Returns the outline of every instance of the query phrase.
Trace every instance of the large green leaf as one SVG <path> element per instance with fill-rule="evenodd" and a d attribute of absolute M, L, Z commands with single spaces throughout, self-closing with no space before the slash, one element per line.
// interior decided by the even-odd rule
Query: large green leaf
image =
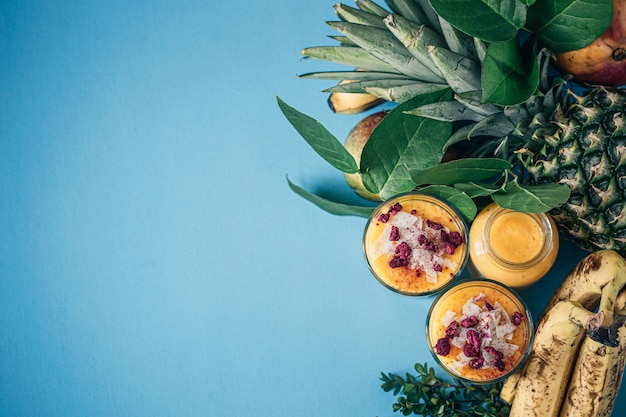
<path fill-rule="evenodd" d="M 444 100 L 449 100 L 451 96 L 450 90 L 444 90 L 418 96 L 399 105 L 390 112 L 373 131 L 363 150 L 360 163 L 363 182 L 366 188 L 375 194 L 380 194 L 381 198 L 386 199 L 400 193 L 412 190 L 416 186 L 411 177 L 411 173 L 435 166 L 442 160 L 444 146 L 451 133 L 451 124 L 411 115 L 404 112 L 421 105 Z"/>
<path fill-rule="evenodd" d="M 479 181 L 489 179 L 499 174 L 501 175 L 503 171 L 511 168 L 511 164 L 506 160 L 494 158 L 462 158 L 437 165 L 427 169 L 413 173 L 412 178 L 415 183 L 419 185 L 426 184 L 451 185 L 459 183 Z"/>
<path fill-rule="evenodd" d="M 309 201 L 328 213 L 336 215 L 355 216 L 368 218 L 374 210 L 374 207 L 350 205 L 329 200 L 312 193 L 293 183 L 287 178 L 288 184 L 292 191 Z"/>
<path fill-rule="evenodd" d="M 520 185 L 516 179 L 509 182 L 505 185 L 504 189 L 491 195 L 494 201 L 502 207 L 511 209 L 522 212 L 546 212 L 566 202 L 570 195 L 570 191 L 567 186 L 554 183 L 550 184 L 534 185 Z"/>
<path fill-rule="evenodd" d="M 433 8 L 440 16 L 461 31 L 485 41 L 491 42 L 509 40 L 515 38 L 519 29 L 523 28 L 526 21 L 526 15 L 527 7 L 524 1 L 517 0 L 429 0 Z"/>
<path fill-rule="evenodd" d="M 474 219 L 477 213 L 477 207 L 474 201 L 465 193 L 462 190 L 447 186 L 441 185 L 432 185 L 420 189 L 420 191 L 438 196 L 454 207 L 463 217 L 468 224 Z"/>
<path fill-rule="evenodd" d="M 535 44 L 532 40 L 526 43 L 524 47 L 520 47 L 518 39 L 508 41 L 494 42 L 488 47 L 486 56 L 484 60 L 481 77 L 483 97 L 483 102 L 501 105 L 515 105 L 525 102 L 536 90 L 539 83 L 540 73 L 537 55 L 534 50 Z"/>
<path fill-rule="evenodd" d="M 612 0 L 537 0 L 535 4 L 529 8 L 526 27 L 536 33 L 542 43 L 554 52 L 564 52 L 582 48 L 590 44 L 602 34 L 608 28 L 612 21 L 613 7 Z"/>
<path fill-rule="evenodd" d="M 358 167 L 355 160 L 338 139 L 329 132 L 321 123 L 291 107 L 278 97 L 277 98 L 278 105 L 285 116 L 292 125 L 317 153 L 334 167 L 346 173 L 354 173 L 358 172 Z"/>

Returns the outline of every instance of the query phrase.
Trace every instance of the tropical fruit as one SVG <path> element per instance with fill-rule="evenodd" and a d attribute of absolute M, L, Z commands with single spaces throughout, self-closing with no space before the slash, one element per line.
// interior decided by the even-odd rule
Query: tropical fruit
<path fill-rule="evenodd" d="M 591 84 L 619 86 L 626 83 L 626 0 L 613 0 L 614 11 L 611 25 L 600 37 L 591 44 L 581 49 L 557 53 L 555 65 L 562 71 L 572 74 L 578 81 Z"/>
<path fill-rule="evenodd" d="M 339 32 L 340 45 L 309 47 L 301 51 L 306 58 L 325 60 L 359 69 L 352 71 L 331 71 L 302 75 L 309 78 L 346 79 L 353 81 L 330 88 L 330 92 L 367 93 L 389 101 L 403 103 L 419 95 L 451 89 L 453 99 L 422 105 L 407 112 L 420 117 L 451 122 L 455 129 L 447 144 L 469 143 L 463 156 L 470 157 L 494 156 L 514 162 L 521 170 L 520 177 L 529 184 L 566 184 L 572 192 L 569 200 L 553 211 L 557 225 L 578 245 L 588 250 L 613 249 L 626 254 L 626 140 L 622 109 L 624 102 L 624 92 L 618 88 L 596 87 L 573 92 L 567 76 L 554 75 L 549 65 L 554 53 L 545 49 L 538 53 L 536 72 L 539 82 L 535 93 L 519 103 L 486 103 L 481 94 L 483 87 L 481 73 L 485 60 L 488 43 L 461 32 L 435 13 L 429 2 L 424 0 L 386 0 L 388 10 L 368 0 L 356 0 L 357 9 L 338 3 L 335 8 L 339 21 L 327 23 Z"/>
<path fill-rule="evenodd" d="M 363 148 L 370 137 L 373 130 L 388 113 L 385 111 L 380 111 L 370 115 L 359 121 L 349 133 L 344 144 L 345 149 L 354 157 L 356 161 L 360 161 Z M 380 195 L 374 194 L 368 191 L 365 187 L 359 173 L 344 173 L 346 181 L 350 187 L 354 189 L 357 195 L 369 200 L 376 201 L 381 200 Z"/>

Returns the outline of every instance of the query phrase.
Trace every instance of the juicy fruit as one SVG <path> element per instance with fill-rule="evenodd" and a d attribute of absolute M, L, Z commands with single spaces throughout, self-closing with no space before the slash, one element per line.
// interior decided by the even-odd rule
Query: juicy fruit
<path fill-rule="evenodd" d="M 369 139 L 373 130 L 382 120 L 387 115 L 388 111 L 381 111 L 373 114 L 366 117 L 356 124 L 347 137 L 344 146 L 357 162 L 357 166 L 360 166 L 360 161 L 363 148 Z M 380 195 L 369 192 L 365 187 L 362 181 L 361 176 L 359 172 L 350 174 L 344 174 L 348 184 L 357 194 L 363 198 L 374 201 L 381 201 Z"/>
<path fill-rule="evenodd" d="M 552 212 L 554 219 L 578 245 L 588 250 L 617 249 L 622 255 L 626 254 L 626 203 L 622 197 L 626 184 L 624 180 L 626 173 L 626 127 L 624 123 L 622 108 L 626 98 L 623 92 L 604 88 L 595 88 L 586 97 L 575 97 L 574 103 L 553 117 L 554 123 L 563 127 L 553 134 L 545 133 L 545 145 L 535 154 L 534 159 L 527 167 L 532 179 L 537 183 L 562 182 L 570 187 L 571 195 L 567 203 Z"/>
<path fill-rule="evenodd" d="M 619 315 L 625 313 L 626 260 L 615 251 L 607 250 L 592 253 L 579 262 L 563 281 L 546 306 L 539 320 L 532 352 L 529 359 L 518 372 L 506 380 L 500 394 L 502 399 L 511 404 L 510 417 L 537 415 L 544 417 L 553 416 L 610 416 L 621 383 L 626 357 L 626 337 L 623 319 Z M 600 328 L 607 332 L 594 332 Z"/>
<path fill-rule="evenodd" d="M 538 55 L 540 79 L 538 91 L 523 103 L 512 105 L 488 104 L 482 98 L 481 70 L 486 58 L 486 43 L 460 32 L 435 14 L 429 2 L 424 0 L 387 0 L 391 13 L 369 1 L 357 2 L 361 12 L 347 13 L 345 7 L 336 6 L 341 22 L 328 22 L 341 33 L 339 46 L 305 48 L 302 53 L 309 58 L 321 59 L 359 69 L 349 74 L 342 71 L 341 79 L 357 80 L 352 86 L 390 101 L 402 103 L 431 91 L 451 88 L 454 94 L 452 100 L 425 105 L 405 113 L 453 123 L 454 131 L 447 143 L 463 145 L 463 157 L 494 156 L 514 162 L 521 161 L 529 167 L 533 184 L 565 184 L 571 189 L 571 197 L 554 216 L 557 224 L 578 245 L 588 250 L 615 249 L 626 256 L 626 204 L 621 201 L 626 188 L 626 137 L 622 108 L 626 98 L 622 90 L 609 91 L 605 88 L 590 88 L 579 98 L 567 94 L 569 85 L 559 78 L 552 78 L 548 68 L 550 52 L 543 51 Z M 617 21 L 610 31 L 620 33 L 625 0 L 615 0 Z M 316 76 L 336 80 L 337 75 L 332 71 Z M 351 181 L 363 192 L 358 175 Z M 520 183 L 528 183 L 525 175 L 518 178 Z"/>
<path fill-rule="evenodd" d="M 588 46 L 577 50 L 556 54 L 555 66 L 562 72 L 572 74 L 577 81 L 595 85 L 618 86 L 626 83 L 626 0 L 613 0 L 614 13 L 611 25 L 601 37 Z"/>

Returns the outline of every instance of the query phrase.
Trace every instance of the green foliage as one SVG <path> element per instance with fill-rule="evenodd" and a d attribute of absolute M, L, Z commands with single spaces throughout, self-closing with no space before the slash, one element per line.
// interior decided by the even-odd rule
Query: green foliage
<path fill-rule="evenodd" d="M 309 201 L 330 214 L 348 216 L 354 216 L 368 218 L 374 210 L 374 207 L 349 205 L 329 200 L 308 191 L 296 185 L 287 178 L 288 184 L 292 191 Z"/>
<path fill-rule="evenodd" d="M 475 416 L 494 417 L 505 417 L 509 415 L 510 407 L 499 398 L 502 383 L 474 385 L 455 380 L 448 382 L 437 377 L 434 369 L 425 364 L 415 364 L 416 376 L 407 372 L 405 377 L 391 373 L 381 373 L 381 388 L 386 392 L 391 392 L 397 397 L 393 407 L 393 412 L 399 412 L 406 416 L 412 415 L 458 417 L 471 417 Z"/>
<path fill-rule="evenodd" d="M 365 187 L 374 194 L 380 194 L 383 199 L 388 199 L 400 193 L 410 191 L 416 187 L 411 178 L 411 173 L 433 167 L 440 163 L 444 153 L 444 146 L 452 131 L 450 123 L 419 117 L 407 115 L 406 110 L 426 104 L 451 99 L 451 94 L 449 90 L 445 90 L 418 96 L 413 99 L 399 105 L 387 115 L 373 131 L 363 150 L 360 163 L 361 173 Z"/>
<path fill-rule="evenodd" d="M 473 199 L 489 196 L 501 206 L 524 212 L 546 212 L 566 202 L 570 195 L 568 186 L 554 183 L 537 186 L 520 185 L 509 161 L 497 158 L 463 158 L 445 163 L 441 161 L 451 131 L 450 122 L 441 122 L 413 115 L 406 111 L 417 104 L 449 98 L 449 91 L 440 91 L 417 97 L 394 108 L 373 131 L 363 150 L 360 163 L 360 173 L 367 189 L 385 200 L 401 193 L 416 190 L 430 193 L 444 199 L 457 208 L 467 222 L 471 222 L 477 213 L 477 205 Z M 277 98 L 280 108 L 294 127 L 320 156 L 341 171 L 350 173 L 353 161 L 356 167 L 356 162 L 339 141 L 314 119 L 299 112 Z M 329 200 L 308 191 L 288 181 L 289 187 L 297 194 L 331 214 L 369 217 L 373 209 L 370 205 L 351 205 Z"/>
<path fill-rule="evenodd" d="M 305 140 L 313 147 L 316 152 L 334 167 L 345 173 L 355 173 L 359 171 L 356 162 L 352 156 L 336 138 L 327 129 L 314 119 L 296 110 L 277 97 L 278 105 L 285 116 Z"/>
<path fill-rule="evenodd" d="M 481 0 L 430 0 L 431 4 L 436 13 L 459 30 L 482 41 L 490 42 L 481 75 L 484 102 L 508 105 L 521 103 L 530 97 L 538 86 L 538 69 L 537 58 L 532 48 L 525 50 L 520 41 L 521 35 L 530 36 L 532 44 L 538 43 L 554 52 L 564 52 L 582 48 L 590 44 L 601 35 L 611 24 L 613 12 L 612 0 L 503 0 L 499 1 Z"/>

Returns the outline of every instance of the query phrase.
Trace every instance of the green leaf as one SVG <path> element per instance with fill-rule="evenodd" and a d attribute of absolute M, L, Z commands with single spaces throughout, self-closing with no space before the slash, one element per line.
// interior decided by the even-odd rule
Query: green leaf
<path fill-rule="evenodd" d="M 520 0 L 431 0 L 430 2 L 433 8 L 440 16 L 462 32 L 485 41 L 493 42 L 509 40 L 515 38 L 519 29 L 523 28 L 526 21 L 526 14 L 527 6 Z"/>
<path fill-rule="evenodd" d="M 417 185 L 428 184 L 432 184 L 449 185 L 466 182 L 486 180 L 511 168 L 511 164 L 506 160 L 494 158 L 462 158 L 437 165 L 431 168 L 412 173 L 412 179 Z"/>
<path fill-rule="evenodd" d="M 463 217 L 468 224 L 474 219 L 477 213 L 477 207 L 473 200 L 466 194 L 462 190 L 447 186 L 441 185 L 432 185 L 426 187 L 420 188 L 420 191 L 440 197 L 454 207 Z"/>
<path fill-rule="evenodd" d="M 492 195 L 493 200 L 502 207 L 511 209 L 522 212 L 538 213 L 547 212 L 554 208 L 559 206 L 567 201 L 570 195 L 570 191 L 567 186 L 554 183 L 538 185 L 520 185 L 516 179 L 508 182 L 505 186 L 504 189 Z"/>
<path fill-rule="evenodd" d="M 488 47 L 486 56 L 484 60 L 481 76 L 483 96 L 483 101 L 487 103 L 498 104 L 503 106 L 520 104 L 527 100 L 538 88 L 540 72 L 537 56 L 534 50 L 535 42 L 531 41 L 526 43 L 527 47 L 521 48 L 517 39 L 508 41 L 494 42 Z"/>
<path fill-rule="evenodd" d="M 466 182 L 464 183 L 458 183 L 453 186 L 458 189 L 462 191 L 470 197 L 473 198 L 484 197 L 489 196 L 501 190 L 501 187 L 490 183 L 478 182 Z"/>
<path fill-rule="evenodd" d="M 387 199 L 400 193 L 412 190 L 416 186 L 411 177 L 410 172 L 422 170 L 439 164 L 444 153 L 443 148 L 451 133 L 451 124 L 410 115 L 404 112 L 427 103 L 450 99 L 451 94 L 450 90 L 444 90 L 421 95 L 400 104 L 389 113 L 372 132 L 370 138 L 363 149 L 360 162 L 362 179 L 366 188 L 375 194 L 379 194 L 383 200 Z"/>
<path fill-rule="evenodd" d="M 590 44 L 601 35 L 611 24 L 613 12 L 612 0 L 539 0 L 528 10 L 527 26 L 530 30 L 536 33 L 540 41 L 554 52 L 564 52 L 582 48 Z"/>
<path fill-rule="evenodd" d="M 309 201 L 328 213 L 335 215 L 342 215 L 363 217 L 368 218 L 374 210 L 374 207 L 360 206 L 349 205 L 329 200 L 307 191 L 293 183 L 287 178 L 289 187 L 297 194 Z"/>
<path fill-rule="evenodd" d="M 314 119 L 296 110 L 277 97 L 278 105 L 285 116 L 292 125 L 317 153 L 334 167 L 341 171 L 349 174 L 358 172 L 358 167 L 356 162 L 352 156 L 345 148 L 340 141 L 335 138 L 324 126 Z"/>
<path fill-rule="evenodd" d="M 372 71 L 393 73 L 397 72 L 393 67 L 377 58 L 372 55 L 361 47 L 353 46 L 317 46 L 305 48 L 300 53 L 306 58 L 322 60 L 348 66 Z"/>

